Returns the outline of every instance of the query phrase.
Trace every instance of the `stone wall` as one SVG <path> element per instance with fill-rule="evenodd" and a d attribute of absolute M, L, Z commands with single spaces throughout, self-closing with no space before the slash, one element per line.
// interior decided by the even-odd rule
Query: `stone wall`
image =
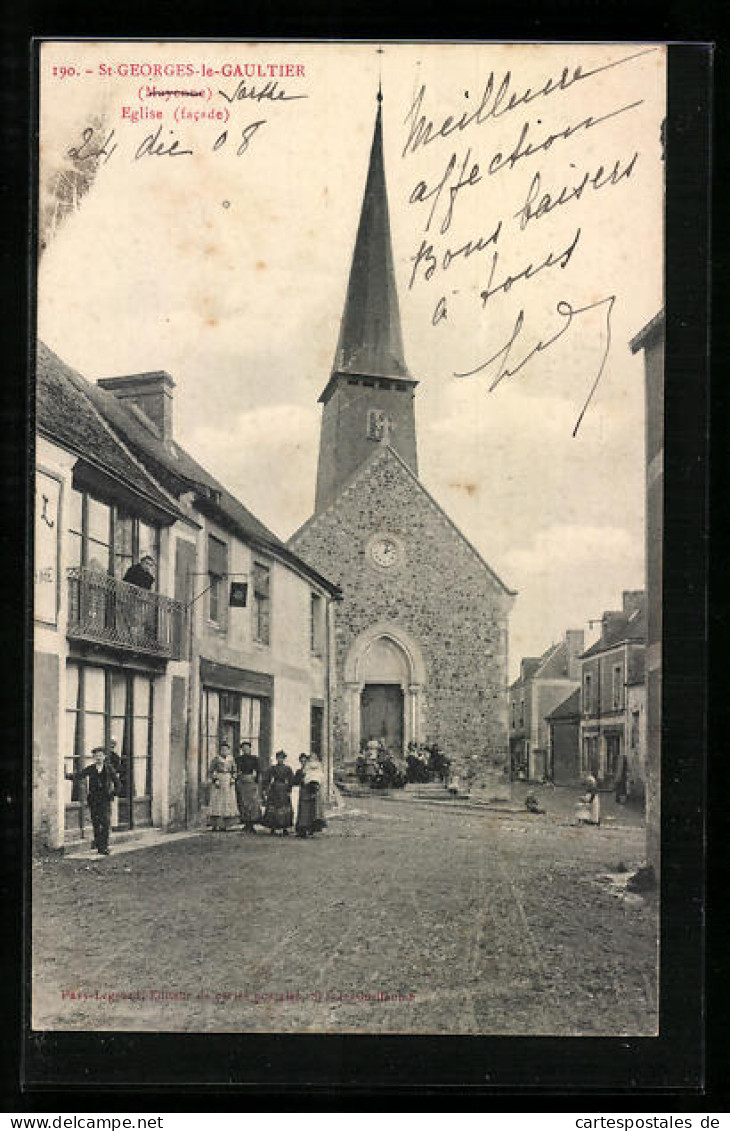
<path fill-rule="evenodd" d="M 398 458 L 385 446 L 332 507 L 314 517 L 291 541 L 292 548 L 319 571 L 342 587 L 344 600 L 335 606 L 337 688 L 334 712 L 335 757 L 341 762 L 358 754 L 351 748 L 344 671 L 349 652 L 359 635 L 375 624 L 390 624 L 403 630 L 419 647 L 427 671 L 420 701 L 419 737 L 422 741 L 435 742 L 447 753 L 462 775 L 479 780 L 507 779 L 507 615 L 513 599 Z M 389 569 L 378 568 L 369 556 L 369 539 L 379 532 L 396 536 L 403 550 L 400 562 Z"/>

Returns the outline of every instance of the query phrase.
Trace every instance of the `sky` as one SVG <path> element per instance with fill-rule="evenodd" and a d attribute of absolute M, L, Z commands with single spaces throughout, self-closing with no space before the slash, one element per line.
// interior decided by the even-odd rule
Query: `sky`
<path fill-rule="evenodd" d="M 93 184 L 77 210 L 63 220 L 41 259 L 38 277 L 38 333 L 47 344 L 89 379 L 164 368 L 175 378 L 174 437 L 281 537 L 288 538 L 313 511 L 322 393 L 333 363 L 372 138 L 379 77 L 382 84 L 384 149 L 394 255 L 406 361 L 418 385 L 416 398 L 420 479 L 516 596 L 510 620 L 510 670 L 513 677 L 523 655 L 539 655 L 569 628 L 585 628 L 606 609 L 620 607 L 622 590 L 644 586 L 644 385 L 642 357 L 632 355 L 628 343 L 663 304 L 663 171 L 660 130 L 665 111 L 665 51 L 655 45 L 383 44 L 250 43 L 46 43 L 41 58 L 40 189 L 42 199 L 93 118 L 104 119 L 80 155 L 105 146 Z M 149 92 L 203 91 L 199 96 Z M 239 73 L 254 63 L 262 75 Z"/>

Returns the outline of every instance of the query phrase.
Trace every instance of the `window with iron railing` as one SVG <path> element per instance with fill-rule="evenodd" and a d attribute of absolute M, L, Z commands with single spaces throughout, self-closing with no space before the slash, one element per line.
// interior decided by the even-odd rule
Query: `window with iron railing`
<path fill-rule="evenodd" d="M 182 658 L 186 638 L 187 610 L 185 605 L 172 599 L 115 578 L 96 568 L 72 567 L 68 572 L 68 614 L 67 635 L 71 638 L 106 644 L 114 647 L 178 659 Z"/>

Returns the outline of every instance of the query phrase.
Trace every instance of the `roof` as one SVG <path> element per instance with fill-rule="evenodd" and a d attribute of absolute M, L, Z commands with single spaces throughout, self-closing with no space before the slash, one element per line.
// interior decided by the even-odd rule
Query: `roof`
<path fill-rule="evenodd" d="M 577 688 L 551 712 L 545 716 L 547 720 L 570 719 L 580 717 L 580 689 Z"/>
<path fill-rule="evenodd" d="M 664 310 L 661 310 L 640 330 L 630 342 L 630 348 L 632 353 L 637 353 L 639 349 L 644 348 L 663 333 L 665 316 Z"/>
<path fill-rule="evenodd" d="M 108 474 L 131 491 L 167 514 L 171 519 L 184 517 L 173 498 L 159 485 L 109 425 L 95 405 L 90 395 L 91 387 L 83 377 L 64 362 L 42 342 L 38 340 L 36 350 L 36 429 L 44 436 L 75 454 L 88 465 Z"/>
<path fill-rule="evenodd" d="M 353 488 L 361 477 L 380 459 L 391 457 L 404 469 L 410 479 L 414 482 L 425 497 L 468 548 L 499 588 L 508 596 L 516 596 L 516 591 L 508 588 L 477 550 L 423 485 L 416 475 L 393 447 L 387 441 L 374 445 L 374 450 L 371 456 L 360 464 L 351 477 L 344 482 L 334 499 L 326 508 L 315 512 L 290 536 L 289 545 L 293 544 L 308 529 L 326 516 L 337 507 L 337 502 L 345 493 Z"/>
<path fill-rule="evenodd" d="M 565 659 L 565 671 L 560 670 L 558 674 L 549 672 L 550 665 L 560 656 L 561 650 L 566 650 L 566 641 L 561 641 L 548 647 L 540 657 L 523 657 L 520 666 L 520 675 L 511 686 L 512 690 L 527 682 L 542 677 L 550 679 L 568 679 L 567 664 L 567 653 Z"/>
<path fill-rule="evenodd" d="M 333 369 L 333 373 L 356 374 L 410 380 L 404 354 L 393 259 L 382 143 L 382 98 L 379 91 L 377 111 L 366 183 Z"/>
<path fill-rule="evenodd" d="M 627 615 L 617 612 L 612 614 L 609 620 L 605 621 L 601 637 L 588 649 L 581 654 L 580 659 L 585 659 L 600 654 L 625 643 L 644 643 L 646 639 L 646 613 L 645 606 Z"/>
<path fill-rule="evenodd" d="M 46 346 L 41 347 L 52 371 L 62 370 L 66 376 L 66 395 L 61 408 L 55 414 L 60 428 L 65 429 L 67 419 L 74 420 L 74 403 L 88 404 L 87 414 L 97 419 L 97 430 L 102 429 L 107 438 L 107 447 L 131 448 L 130 459 L 138 474 L 173 510 L 176 517 L 185 517 L 169 497 L 194 492 L 197 509 L 216 520 L 248 542 L 276 556 L 311 579 L 334 595 L 339 595 L 339 589 L 300 558 L 229 491 L 179 445 L 165 442 L 153 423 L 142 411 L 128 401 L 122 402 L 113 392 L 90 383 L 82 375 L 66 366 Z M 44 415 L 51 415 L 53 404 Z"/>

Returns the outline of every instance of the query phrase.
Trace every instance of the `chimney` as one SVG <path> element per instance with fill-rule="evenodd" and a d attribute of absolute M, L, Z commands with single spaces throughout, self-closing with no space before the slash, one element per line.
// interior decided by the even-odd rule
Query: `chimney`
<path fill-rule="evenodd" d="M 134 404 L 153 426 L 153 431 L 167 444 L 171 443 L 173 423 L 172 419 L 173 399 L 172 389 L 176 386 L 171 376 L 165 371 L 156 371 L 109 378 L 101 378 L 97 380 L 98 386 L 113 393 L 129 410 Z"/>
<path fill-rule="evenodd" d="M 635 612 L 641 612 L 644 606 L 645 594 L 642 589 L 637 591 L 623 591 L 622 596 L 623 612 L 628 617 Z"/>
<path fill-rule="evenodd" d="M 584 630 L 567 630 L 565 636 L 567 651 L 567 656 L 568 678 L 572 680 L 577 680 L 580 678 L 579 669 L 577 658 L 584 650 Z"/>

